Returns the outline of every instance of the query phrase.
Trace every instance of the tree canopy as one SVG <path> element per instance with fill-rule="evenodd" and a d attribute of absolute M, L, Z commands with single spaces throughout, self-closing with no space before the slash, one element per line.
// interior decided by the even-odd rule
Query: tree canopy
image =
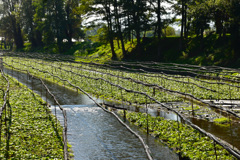
<path fill-rule="evenodd" d="M 60 52 L 67 48 L 70 48 L 73 44 L 73 39 L 77 40 L 84 39 L 84 30 L 87 28 L 101 28 L 102 33 L 99 34 L 110 44 L 113 57 L 116 59 L 114 41 L 117 40 L 118 44 L 124 56 L 127 52 L 125 46 L 126 42 L 133 42 L 136 38 L 136 53 L 140 55 L 143 49 L 141 44 L 144 38 L 150 35 L 158 41 L 158 49 L 157 53 L 160 59 L 162 47 L 161 38 L 167 35 L 174 35 L 175 31 L 170 26 L 174 24 L 180 27 L 180 32 L 181 42 L 178 50 L 186 50 L 186 40 L 190 37 L 197 37 L 202 40 L 206 34 L 216 33 L 220 39 L 230 35 L 231 43 L 235 58 L 240 52 L 239 41 L 240 31 L 240 0 L 20 0 L 0 0 L 0 32 L 5 41 L 14 42 L 16 50 L 24 47 L 24 42 L 29 42 L 33 48 L 47 46 L 56 44 Z M 83 24 L 84 20 L 89 22 Z"/>

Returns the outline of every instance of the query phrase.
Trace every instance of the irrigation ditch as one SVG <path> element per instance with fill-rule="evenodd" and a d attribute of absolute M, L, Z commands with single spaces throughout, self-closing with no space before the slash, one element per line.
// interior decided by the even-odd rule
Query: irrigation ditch
<path fill-rule="evenodd" d="M 69 89 L 65 86 L 60 86 L 51 82 L 45 81 L 45 83 L 59 101 L 62 107 L 67 111 L 68 119 L 68 142 L 72 145 L 71 149 L 73 149 L 74 159 L 127 159 L 130 157 L 143 160 L 148 158 L 140 141 L 119 123 L 115 118 L 98 107 L 86 96 Z M 5 72 L 14 77 L 38 94 L 53 107 L 51 107 L 54 114 L 56 114 L 61 123 L 63 117 L 60 109 L 55 110 L 55 106 L 54 101 L 49 94 L 46 94 L 46 92 L 40 84 L 39 80 L 31 78 L 27 80 L 27 74 L 5 69 Z M 178 156 L 164 145 L 158 142 L 153 138 L 144 134 L 131 124 L 127 124 L 137 133 L 142 137 L 149 147 L 152 155 L 154 159 L 167 159 L 171 157 L 171 159 L 178 159 Z M 103 101 L 97 100 L 99 104 Z"/>
<path fill-rule="evenodd" d="M 237 93 L 239 81 L 235 80 L 236 76 L 228 78 L 218 76 L 218 78 L 215 76 L 200 74 L 196 75 L 201 78 L 185 76 L 183 74 L 176 76 L 166 75 L 166 73 L 162 74 L 155 68 L 151 69 L 151 72 L 141 69 L 135 69 L 127 68 L 126 64 L 121 63 L 126 67 L 119 66 L 121 68 L 111 67 L 111 65 L 106 65 L 91 63 L 78 63 L 54 61 L 33 60 L 17 57 L 16 59 L 12 58 L 4 57 L 4 64 L 7 68 L 26 72 L 32 76 L 39 77 L 56 82 L 67 87 L 70 87 L 87 95 L 90 99 L 94 100 L 90 94 L 90 93 L 101 97 L 105 102 L 114 100 L 120 102 L 120 107 L 114 108 L 123 110 L 123 116 L 126 117 L 126 114 L 124 106 L 135 106 L 135 108 L 144 108 L 146 124 L 146 133 L 154 132 L 149 128 L 152 119 L 149 115 L 149 108 L 165 109 L 176 114 L 179 119 L 176 122 L 178 127 L 176 127 L 178 139 L 176 139 L 177 143 L 175 146 L 178 153 L 182 153 L 184 150 L 184 143 L 181 137 L 185 137 L 181 133 L 182 122 L 196 130 L 200 135 L 200 140 L 202 136 L 206 136 L 211 139 L 212 149 L 209 153 L 213 159 L 217 159 L 228 154 L 220 152 L 220 148 L 216 145 L 220 145 L 235 157 L 239 159 L 240 157 L 239 151 L 234 147 L 221 140 L 214 135 L 202 129 L 187 118 L 190 114 L 193 118 L 198 110 L 205 111 L 204 114 L 209 114 L 205 112 L 212 111 L 216 117 L 223 115 L 216 114 L 214 108 L 221 112 L 226 113 L 232 134 L 231 121 L 234 116 L 238 122 L 239 115 L 236 108 L 238 104 L 233 102 L 233 97 L 236 101 L 238 97 Z M 221 105 L 217 105 L 206 100 L 208 96 L 204 98 L 199 98 L 203 89 L 203 93 L 210 92 L 210 96 L 215 99 L 220 100 L 219 96 L 232 100 L 230 104 Z M 184 86 L 181 91 L 172 88 L 180 85 Z M 187 116 L 180 105 L 185 107 L 189 113 Z M 100 104 L 96 102 L 98 106 L 103 108 L 106 112 L 110 112 Z M 226 89 L 229 89 L 227 94 L 219 90 Z M 115 105 L 110 105 L 106 102 L 104 106 L 113 107 Z M 177 77 L 177 80 L 168 78 L 166 77 Z M 179 106 L 173 105 L 177 100 Z M 195 141 L 188 141 L 188 143 L 192 143 L 193 146 Z M 215 74 L 215 72 L 207 72 L 207 74 Z M 147 145 L 145 147 L 147 154 L 148 152 Z M 193 80 L 198 79 L 199 84 Z M 150 151 L 148 158 L 151 159 Z M 196 102 L 204 105 L 197 105 Z M 115 62 L 118 66 L 120 64 Z M 207 80 L 203 79 L 204 76 Z M 148 68 L 145 66 L 140 66 L 143 67 Z M 210 78 L 211 82 L 208 82 Z"/>

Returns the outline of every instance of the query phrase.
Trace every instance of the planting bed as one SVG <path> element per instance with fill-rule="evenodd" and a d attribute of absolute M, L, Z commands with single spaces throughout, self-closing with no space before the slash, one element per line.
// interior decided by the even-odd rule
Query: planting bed
<path fill-rule="evenodd" d="M 108 64 L 103 64 L 80 62 L 77 63 L 67 57 L 58 58 L 41 55 L 35 55 L 34 60 L 32 55 L 23 54 L 13 55 L 15 57 L 4 57 L 4 66 L 8 68 L 31 74 L 37 77 L 45 79 L 85 93 L 89 93 L 97 97 L 110 101 L 118 102 L 141 108 L 145 108 L 146 115 L 139 113 L 128 113 L 126 117 L 137 125 L 147 129 L 148 132 L 164 141 L 182 155 L 193 159 L 201 157 L 204 153 L 212 159 L 221 158 L 221 159 L 232 158 L 231 154 L 238 158 L 240 157 L 239 152 L 213 135 L 206 132 L 189 121 L 186 117 L 191 117 L 205 119 L 217 123 L 221 123 L 229 125 L 233 122 L 238 123 L 240 118 L 238 102 L 232 100 L 239 100 L 239 88 L 240 79 L 238 71 L 233 69 L 218 67 L 202 67 L 186 65 L 151 63 L 132 63 L 112 62 Z M 149 106 L 156 109 L 166 109 L 178 115 L 179 120 L 173 122 L 147 116 Z M 161 128 L 155 127 L 163 122 L 165 126 L 172 126 L 168 133 Z M 194 139 L 187 141 L 182 140 L 190 136 L 190 132 Z M 170 137 L 163 137 L 166 135 L 173 135 L 175 139 Z M 176 142 L 176 133 L 179 135 L 178 142 Z M 178 122 L 184 120 L 184 125 Z M 224 99 L 223 103 L 217 103 Z M 197 148 L 202 144 L 207 144 L 200 146 L 203 148 Z M 154 126 L 150 126 L 153 122 Z M 141 121 L 141 123 L 135 123 Z"/>
<path fill-rule="evenodd" d="M 4 106 L 5 99 L 2 98 L 7 91 L 8 81 L 9 83 L 9 91 L 6 97 L 6 104 L 5 108 L 1 114 L 0 139 L 0 159 L 63 159 L 62 127 L 56 127 L 56 118 L 52 115 L 45 102 L 39 96 L 35 94 L 25 86 L 3 73 L 0 76 L 0 107 Z"/>

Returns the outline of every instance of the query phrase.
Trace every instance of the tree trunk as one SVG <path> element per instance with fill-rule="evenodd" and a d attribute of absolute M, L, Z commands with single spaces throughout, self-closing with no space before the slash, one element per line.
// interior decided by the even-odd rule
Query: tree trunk
<path fill-rule="evenodd" d="M 185 2 L 184 7 L 184 38 L 186 39 L 188 35 L 187 34 L 187 6 Z"/>
<path fill-rule="evenodd" d="M 114 49 L 114 44 L 113 37 L 114 37 L 112 29 L 112 22 L 111 17 L 110 6 L 110 2 L 108 3 L 109 2 L 105 0 L 105 4 L 104 5 L 106 13 L 106 19 L 108 26 L 108 37 L 110 44 L 112 55 L 112 59 L 115 60 L 117 59 L 117 56 Z"/>
<path fill-rule="evenodd" d="M 140 30 L 140 26 L 139 21 L 140 23 L 139 16 L 139 12 L 140 12 L 138 8 L 139 3 L 140 5 L 140 0 L 137 0 L 136 3 L 136 5 L 133 0 L 131 0 L 132 6 L 134 6 L 134 8 L 132 12 L 133 19 L 134 25 L 135 23 L 134 28 L 134 30 L 136 34 L 137 44 L 136 46 L 137 56 L 140 56 L 142 51 L 141 50 L 141 39 Z"/>
<path fill-rule="evenodd" d="M 158 0 L 157 16 L 157 22 L 158 26 L 157 24 L 158 28 L 158 51 L 157 55 L 159 60 L 163 59 L 162 58 L 161 51 L 161 39 L 162 31 L 161 16 L 161 0 Z"/>
<path fill-rule="evenodd" d="M 215 13 L 214 17 L 215 19 L 216 33 L 217 35 L 218 33 L 220 38 L 223 30 L 223 25 L 221 19 L 222 15 L 221 17 L 221 13 L 218 9 Z"/>
<path fill-rule="evenodd" d="M 132 40 L 131 37 L 131 28 L 130 30 L 131 26 L 130 21 L 130 16 L 128 14 L 127 18 L 128 22 L 128 40 L 131 41 Z"/>
<path fill-rule="evenodd" d="M 240 22 L 235 22 L 237 21 L 233 22 L 231 29 L 232 29 L 231 36 L 232 36 L 231 40 L 232 38 L 232 42 L 231 42 L 233 50 L 234 50 L 234 58 L 233 56 L 234 60 L 235 60 L 239 59 L 240 51 L 240 44 L 239 46 L 240 42 L 240 35 L 239 31 L 240 29 L 240 25 L 238 23 Z"/>
<path fill-rule="evenodd" d="M 137 47 L 136 45 L 137 49 L 138 55 L 141 55 L 142 54 L 141 39 L 140 29 L 139 18 L 138 13 L 136 17 L 137 25 L 135 30 L 136 34 L 137 42 Z"/>
<path fill-rule="evenodd" d="M 42 32 L 38 30 L 35 32 L 37 46 L 39 46 L 39 47 L 43 46 L 42 37 Z"/>
<path fill-rule="evenodd" d="M 125 57 L 126 54 L 125 47 L 123 39 L 123 37 L 121 29 L 121 24 L 120 23 L 118 9 L 117 2 L 118 1 L 114 0 L 114 6 L 115 14 L 115 18 L 117 25 L 119 40 L 120 38 L 121 44 L 122 52 Z"/>
<path fill-rule="evenodd" d="M 11 15 L 11 19 L 13 30 L 14 44 L 15 42 L 16 48 L 17 49 L 22 49 L 23 47 L 23 42 L 22 35 L 21 31 L 20 24 L 16 22 L 16 18 L 15 17 Z"/>
<path fill-rule="evenodd" d="M 66 12 L 67 22 L 66 33 L 69 47 L 71 47 L 73 43 L 72 42 L 72 37 L 73 33 L 71 20 L 70 16 L 71 8 L 69 3 L 70 3 L 69 1 L 68 4 L 66 6 Z"/>
<path fill-rule="evenodd" d="M 184 1 L 186 0 L 182 0 L 182 8 L 181 12 L 182 16 L 181 23 L 181 39 L 183 39 L 184 33 L 184 27 L 185 29 L 184 23 L 185 25 L 184 20 L 185 18 L 184 17 L 185 13 L 184 15 L 185 11 L 184 12 L 185 7 L 185 5 Z"/>
<path fill-rule="evenodd" d="M 185 16 L 185 0 L 182 0 L 182 8 L 181 12 L 182 16 L 181 23 L 181 31 L 180 46 L 180 50 L 183 50 L 184 46 L 183 48 L 184 35 L 185 25 L 184 27 L 185 23 L 184 24 Z"/>

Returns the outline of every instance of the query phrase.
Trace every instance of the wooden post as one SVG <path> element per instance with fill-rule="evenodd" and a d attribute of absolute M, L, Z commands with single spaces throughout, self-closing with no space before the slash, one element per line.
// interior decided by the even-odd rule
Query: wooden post
<path fill-rule="evenodd" d="M 118 72 L 117 81 L 117 85 L 119 85 L 119 70 Z"/>
<path fill-rule="evenodd" d="M 179 156 L 181 160 L 181 137 L 180 132 L 179 121 L 178 117 L 180 116 L 177 115 L 178 129 L 179 143 Z M 180 120 L 181 122 L 181 119 Z"/>
<path fill-rule="evenodd" d="M 47 99 L 47 88 L 46 91 L 46 106 L 48 104 Z"/>
<path fill-rule="evenodd" d="M 63 130 L 64 134 L 63 138 L 64 136 L 64 160 L 67 160 L 68 158 L 68 154 L 67 139 L 67 117 L 66 110 L 63 110 L 64 120 L 64 132 Z"/>
<path fill-rule="evenodd" d="M 214 147 L 216 159 L 217 160 L 217 155 L 216 146 L 216 142 L 214 140 Z"/>
<path fill-rule="evenodd" d="M 0 70 L 3 70 L 3 58 L 0 58 Z"/>
<path fill-rule="evenodd" d="M 148 110 L 147 99 L 147 95 L 146 97 L 146 112 L 147 116 L 146 114 L 147 118 L 146 116 L 147 120 L 147 134 L 149 134 L 149 124 L 148 120 L 149 122 L 148 117 Z"/>
<path fill-rule="evenodd" d="M 124 108 L 124 122 L 126 122 L 126 110 Z"/>
<path fill-rule="evenodd" d="M 193 103 L 193 99 L 191 100 L 192 104 L 192 115 L 194 118 L 194 110 Z"/>
<path fill-rule="evenodd" d="M 123 101 L 123 97 L 122 88 L 121 90 L 121 94 L 122 106 L 124 108 Z M 125 123 L 126 121 L 126 113 L 124 109 L 124 121 Z"/>
<path fill-rule="evenodd" d="M 33 75 L 31 78 L 31 82 L 32 92 L 33 90 Z"/>
<path fill-rule="evenodd" d="M 229 125 L 231 134 L 231 140 L 233 145 L 233 141 L 232 135 L 233 137 L 232 128 L 231 121 L 230 114 L 228 114 L 229 121 Z M 234 150 L 234 144 L 233 146 L 232 144 L 232 146 Z"/>
<path fill-rule="evenodd" d="M 13 59 L 12 62 L 12 67 L 11 65 L 12 71 L 12 80 L 13 78 Z"/>
<path fill-rule="evenodd" d="M 52 69 L 52 74 L 53 82 L 54 82 L 53 69 L 53 65 L 51 65 Z"/>
<path fill-rule="evenodd" d="M 72 69 L 72 64 L 71 66 L 71 72 L 70 70 L 71 75 L 71 79 L 73 82 L 72 78 L 73 80 Z"/>
<path fill-rule="evenodd" d="M 57 114 L 56 111 L 57 113 L 56 108 L 57 107 L 56 104 L 57 106 L 55 99 L 54 102 L 55 108 L 55 112 L 56 124 L 56 130 L 58 128 L 57 121 Z"/>
<path fill-rule="evenodd" d="M 232 105 L 232 101 L 231 92 L 230 84 L 229 86 L 229 90 L 230 100 L 231 105 Z"/>
<path fill-rule="evenodd" d="M 139 81 L 139 74 L 137 74 L 137 81 Z M 138 82 L 137 85 L 136 89 L 137 88 L 136 90 L 138 91 Z M 136 99 L 137 98 L 139 97 L 138 94 L 139 95 L 138 93 Z"/>
<path fill-rule="evenodd" d="M 2 129 L 2 117 L 0 117 L 1 118 L 0 121 L 0 148 L 2 143 L 1 142 Z"/>

